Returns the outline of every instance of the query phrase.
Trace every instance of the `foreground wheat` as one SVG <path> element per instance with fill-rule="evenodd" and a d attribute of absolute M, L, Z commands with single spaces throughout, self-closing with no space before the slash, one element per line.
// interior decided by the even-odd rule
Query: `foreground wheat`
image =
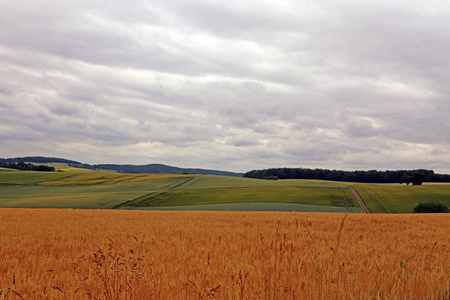
<path fill-rule="evenodd" d="M 446 215 L 376 215 L 301 213 L 164 212 L 87 210 L 49 210 L 1 209 L 0 214 L 0 299 L 205 299 L 209 298 L 232 299 L 447 299 L 449 295 L 450 273 L 450 217 Z"/>

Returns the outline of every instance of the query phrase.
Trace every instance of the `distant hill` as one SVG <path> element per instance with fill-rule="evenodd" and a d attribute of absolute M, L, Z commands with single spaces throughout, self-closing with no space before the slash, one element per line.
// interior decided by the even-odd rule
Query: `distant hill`
<path fill-rule="evenodd" d="M 122 173 L 148 173 L 171 174 L 182 174 L 186 173 L 191 174 L 215 175 L 242 177 L 243 173 L 238 173 L 225 171 L 194 168 L 182 168 L 170 166 L 162 164 L 135 165 L 127 164 L 122 165 L 120 164 L 97 164 L 91 165 L 82 163 L 77 161 L 60 158 L 37 156 L 29 156 L 31 157 L 0 158 L 0 162 L 9 163 L 18 162 L 41 163 L 65 163 L 71 166 L 80 168 L 91 169 L 110 170 Z"/>
<path fill-rule="evenodd" d="M 194 168 L 182 168 L 170 166 L 162 164 L 135 165 L 128 165 L 106 164 L 98 164 L 92 165 L 95 169 L 112 170 L 116 171 L 120 173 L 150 173 L 173 174 L 193 174 L 212 175 L 233 176 L 238 177 L 242 177 L 243 173 L 238 173 L 225 171 L 204 169 Z"/>

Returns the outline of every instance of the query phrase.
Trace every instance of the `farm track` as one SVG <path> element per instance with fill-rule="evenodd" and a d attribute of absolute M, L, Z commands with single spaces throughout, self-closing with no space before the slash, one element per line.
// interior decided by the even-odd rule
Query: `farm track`
<path fill-rule="evenodd" d="M 353 187 L 349 187 L 351 191 L 355 197 L 363 211 L 367 214 L 370 214 L 370 211 L 364 202 L 361 197 L 358 193 Z"/>
<path fill-rule="evenodd" d="M 131 203 L 147 198 L 152 195 L 156 193 L 161 192 L 165 190 L 174 190 L 174 189 L 183 185 L 195 178 L 188 178 L 180 183 L 178 183 L 178 182 L 170 184 L 159 189 L 155 191 L 153 191 L 149 193 L 138 197 L 127 201 L 113 207 L 112 209 L 119 209 L 123 207 L 125 207 Z"/>

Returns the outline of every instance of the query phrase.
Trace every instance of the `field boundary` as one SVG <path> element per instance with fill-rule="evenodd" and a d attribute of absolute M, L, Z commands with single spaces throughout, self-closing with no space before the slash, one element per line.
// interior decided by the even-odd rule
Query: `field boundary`
<path fill-rule="evenodd" d="M 370 211 L 359 194 L 358 193 L 351 185 L 350 187 L 349 187 L 351 191 L 355 197 L 364 213 L 369 214 L 370 214 Z"/>

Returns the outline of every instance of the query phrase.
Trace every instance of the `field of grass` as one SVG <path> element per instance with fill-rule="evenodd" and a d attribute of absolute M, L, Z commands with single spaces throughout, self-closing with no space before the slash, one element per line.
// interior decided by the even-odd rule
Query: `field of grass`
<path fill-rule="evenodd" d="M 450 299 L 450 279 L 449 275 L 450 255 L 449 216 L 444 214 L 426 215 L 387 215 L 261 212 L 156 212 L 152 211 L 33 209 L 0 209 L 1 228 L 0 233 L 0 291 L 2 300 L 29 299 Z"/>
<path fill-rule="evenodd" d="M 20 171 L 13 171 L 9 172 L 0 172 L 0 183 L 14 184 L 21 185 L 33 185 L 42 182 L 46 182 L 61 179 L 65 177 L 68 177 L 76 175 L 74 173 L 56 172 L 42 172 Z"/>
<path fill-rule="evenodd" d="M 347 188 L 347 186 L 338 182 L 311 180 L 279 180 L 275 181 L 238 177 L 228 177 L 220 176 L 207 175 L 198 177 L 182 186 L 178 189 L 197 189 L 220 188 L 235 188 L 258 187 L 300 187 L 298 186 L 307 187 L 336 188 Z"/>
<path fill-rule="evenodd" d="M 126 202 L 160 190 L 174 187 L 190 179 L 182 176 L 165 175 L 147 175 L 129 174 L 101 173 L 71 173 L 65 177 L 48 176 L 48 174 L 35 174 L 35 172 L 18 172 L 20 176 L 13 178 L 3 179 L 7 183 L 2 183 L 1 173 L 0 176 L 0 207 L 54 208 L 113 208 Z M 65 173 L 48 173 L 51 174 L 61 175 Z M 40 181 L 45 178 L 49 181 Z M 24 182 L 29 182 L 29 184 L 24 184 Z"/>
<path fill-rule="evenodd" d="M 348 182 L 340 181 L 319 180 L 313 179 L 285 179 L 287 180 L 282 180 L 280 181 L 287 182 L 293 182 L 307 186 L 316 186 L 329 187 L 333 187 L 337 188 L 338 187 L 345 188 L 349 186 L 359 185 L 364 184 L 362 185 L 367 185 L 367 183 Z"/>
<path fill-rule="evenodd" d="M 150 183 L 146 182 L 124 183 L 112 185 L 99 185 L 82 187 L 60 186 L 13 186 L 1 188 L 0 207 L 17 207 L 40 208 L 86 208 L 90 209 L 97 208 L 113 208 L 122 203 L 145 195 L 151 191 L 156 191 L 169 185 L 178 182 L 177 178 L 173 180 L 164 179 L 160 180 L 155 180 Z"/>
<path fill-rule="evenodd" d="M 188 206 L 192 209 L 199 205 L 216 205 L 227 204 L 231 210 L 236 204 L 254 202 L 282 203 L 301 204 L 323 206 L 319 211 L 347 211 L 346 207 L 357 205 L 347 187 L 338 184 L 308 181 L 270 181 L 235 177 L 153 174 L 88 173 L 84 172 L 5 172 L 0 174 L 0 207 L 59 208 L 115 208 L 138 207 L 181 207 Z M 293 209 L 302 211 L 310 206 Z M 310 207 L 314 212 L 318 209 Z"/>
<path fill-rule="evenodd" d="M 421 202 L 427 202 L 431 201 L 441 203 L 450 207 L 450 185 L 446 184 L 433 184 L 418 186 L 397 185 L 358 185 L 354 187 L 362 198 L 371 212 L 376 213 L 411 213 L 416 205 Z"/>
<path fill-rule="evenodd" d="M 216 204 L 233 203 L 258 202 L 267 202 L 290 203 L 329 206 L 340 206 L 342 207 L 353 206 L 353 197 L 349 189 L 344 189 L 300 187 L 273 186 L 271 187 L 224 188 L 192 189 L 180 189 L 164 191 L 152 194 L 136 201 L 128 204 L 128 206 L 141 206 L 150 207 L 175 206 Z"/>
<path fill-rule="evenodd" d="M 282 180 L 274 181 L 235 177 L 204 175 L 133 174 L 102 172 L 29 172 L 13 170 L 0 172 L 0 207 L 59 208 L 160 208 L 168 207 L 192 210 L 197 206 L 204 205 L 201 209 L 226 207 L 230 210 L 240 210 L 253 202 L 268 203 L 264 209 L 291 204 L 298 208 L 293 211 L 303 211 L 306 207 L 294 205 L 309 205 L 322 206 L 321 211 L 342 211 L 348 207 L 357 207 L 354 211 L 359 213 L 359 205 L 348 187 L 354 186 L 372 213 L 410 213 L 419 202 L 438 201 L 450 207 L 450 184 L 428 184 L 421 186 L 410 186 L 394 184 L 362 184 L 316 180 Z"/>

